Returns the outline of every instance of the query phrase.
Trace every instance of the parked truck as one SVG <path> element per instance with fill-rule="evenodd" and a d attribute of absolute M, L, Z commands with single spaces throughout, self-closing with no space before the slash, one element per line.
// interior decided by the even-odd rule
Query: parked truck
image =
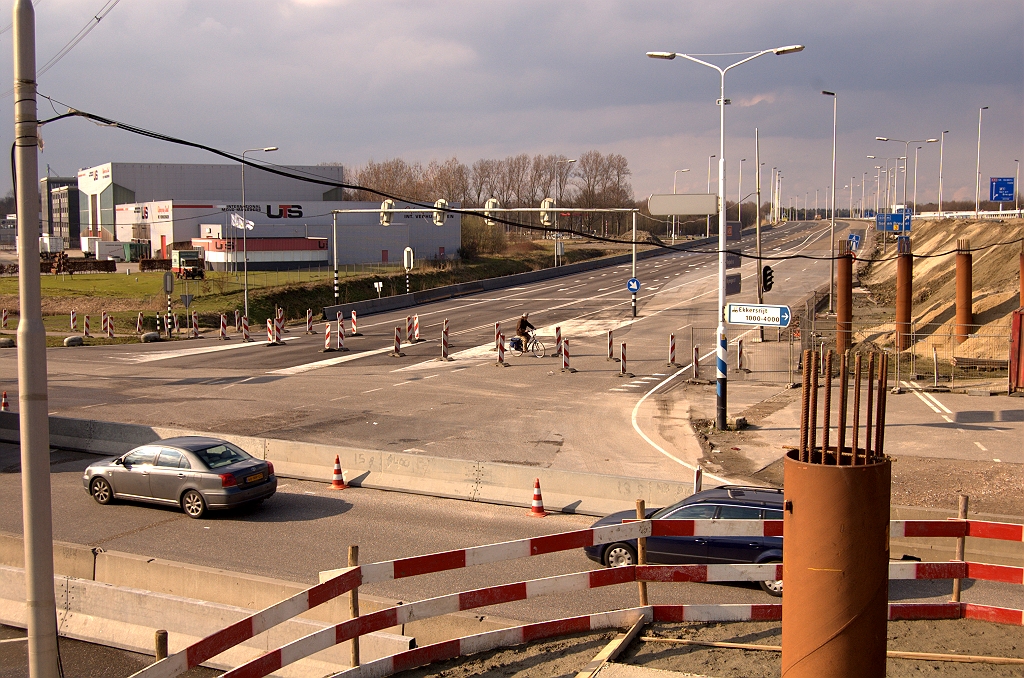
<path fill-rule="evenodd" d="M 203 279 L 205 276 L 205 263 L 202 249 L 185 249 L 183 250 L 172 250 L 172 256 L 171 269 L 178 279 Z"/>

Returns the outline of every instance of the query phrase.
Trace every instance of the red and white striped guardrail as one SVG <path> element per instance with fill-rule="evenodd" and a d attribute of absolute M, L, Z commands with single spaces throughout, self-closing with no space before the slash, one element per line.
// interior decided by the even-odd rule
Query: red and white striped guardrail
<path fill-rule="evenodd" d="M 508 367 L 504 360 L 505 354 L 505 339 L 503 334 L 499 334 L 497 345 L 497 355 L 496 366 L 503 367 Z"/>
<path fill-rule="evenodd" d="M 251 342 L 249 326 L 249 321 L 247 316 L 242 316 L 241 320 L 242 342 Z"/>
<path fill-rule="evenodd" d="M 650 536 L 779 536 L 783 521 L 647 520 L 643 520 L 387 561 L 320 573 L 321 583 L 242 620 L 135 674 L 133 678 L 171 678 L 264 631 L 361 585 L 428 574 Z M 974 578 L 1013 583 L 1024 582 L 1024 568 L 974 563 L 899 563 L 891 563 L 890 574 L 900 579 L 953 578 Z M 1014 524 L 951 520 L 947 521 L 891 521 L 891 534 L 895 536 L 935 537 L 983 536 L 987 538 L 1015 541 L 1020 540 L 1021 526 Z M 890 618 L 925 618 L 921 617 L 892 617 L 893 610 L 925 608 L 949 611 L 950 616 L 930 618 L 973 618 L 1007 624 L 1024 624 L 1021 611 L 958 603 L 930 605 L 890 605 Z M 633 566 L 595 572 L 619 572 L 624 581 L 636 581 L 638 570 L 642 576 L 669 576 L 674 569 L 700 567 L 729 569 L 712 571 L 712 576 L 724 576 L 730 569 L 735 576 L 739 568 L 779 568 L 773 571 L 757 569 L 755 581 L 782 576 L 779 564 L 762 565 L 698 566 Z M 705 608 L 728 609 L 752 606 L 659 606 L 666 609 L 686 607 L 694 611 Z M 395 613 L 394 608 L 374 614 Z M 399 622 L 393 621 L 380 628 L 386 628 Z M 754 608 L 773 608 L 778 606 L 765 605 Z M 966 576 L 958 568 L 967 567 Z"/>
<path fill-rule="evenodd" d="M 87 338 L 91 337 L 90 330 L 89 315 L 85 314 L 83 318 L 83 336 Z"/>
<path fill-rule="evenodd" d="M 352 324 L 351 336 L 359 336 L 357 328 L 357 313 L 354 309 L 351 313 L 351 326 Z"/>
<path fill-rule="evenodd" d="M 197 311 L 193 311 L 191 321 L 192 319 L 192 334 L 193 338 L 200 338 L 198 315 Z"/>
<path fill-rule="evenodd" d="M 72 309 L 70 315 L 70 332 L 77 332 L 77 311 L 74 309 Z"/>
<path fill-rule="evenodd" d="M 343 313 L 339 311 L 337 314 L 337 318 L 338 330 L 341 334 L 343 338 L 346 331 L 345 328 L 345 323 Z"/>
<path fill-rule="evenodd" d="M 560 326 L 555 326 L 555 355 L 560 356 L 562 352 L 562 339 L 561 330 Z"/>
<path fill-rule="evenodd" d="M 227 315 L 223 313 L 220 314 L 220 318 L 219 339 L 224 340 L 228 340 L 227 331 Z"/>
<path fill-rule="evenodd" d="M 267 339 L 267 343 L 270 344 L 274 343 L 274 323 L 273 319 L 268 318 L 266 323 Z"/>
<path fill-rule="evenodd" d="M 2 320 L 0 320 L 0 328 L 4 329 L 8 329 L 8 311 L 5 307 L 2 311 Z"/>
<path fill-rule="evenodd" d="M 674 333 L 669 335 L 669 355 L 668 366 L 673 368 L 676 364 L 676 346 L 675 337 Z"/>
<path fill-rule="evenodd" d="M 344 340 L 344 336 L 345 332 L 344 327 L 343 320 L 340 313 L 338 315 L 338 324 L 336 336 L 336 343 L 335 347 L 337 351 L 345 351 L 349 350 L 345 347 Z"/>

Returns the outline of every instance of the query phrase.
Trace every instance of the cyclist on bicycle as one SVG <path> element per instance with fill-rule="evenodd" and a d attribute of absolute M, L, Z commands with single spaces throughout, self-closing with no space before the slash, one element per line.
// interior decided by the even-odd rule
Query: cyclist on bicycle
<path fill-rule="evenodd" d="M 516 334 L 522 343 L 523 350 L 526 351 L 529 346 L 529 336 L 528 329 L 533 330 L 537 329 L 528 321 L 528 313 L 524 312 L 517 323 Z"/>

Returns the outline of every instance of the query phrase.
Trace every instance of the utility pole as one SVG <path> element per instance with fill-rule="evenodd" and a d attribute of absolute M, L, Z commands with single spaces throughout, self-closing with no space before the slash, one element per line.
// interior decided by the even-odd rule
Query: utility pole
<path fill-rule="evenodd" d="M 41 289 L 38 235 L 39 231 L 35 33 L 34 11 L 31 0 L 15 0 L 13 7 L 13 52 L 15 165 L 17 181 L 16 190 L 18 225 L 20 316 L 18 331 L 18 373 L 26 603 L 28 634 L 29 678 L 55 678 L 59 676 L 55 598 L 54 594 L 47 380 L 46 336 L 41 313 Z"/>
<path fill-rule="evenodd" d="M 756 267 L 757 293 L 758 305 L 763 303 L 762 269 L 761 230 L 761 186 L 760 171 L 759 148 L 759 131 L 755 126 L 755 157 L 756 179 L 756 203 L 757 207 L 755 211 L 756 219 L 756 254 L 757 262 Z M 763 326 L 758 326 L 759 341 L 763 341 Z"/>

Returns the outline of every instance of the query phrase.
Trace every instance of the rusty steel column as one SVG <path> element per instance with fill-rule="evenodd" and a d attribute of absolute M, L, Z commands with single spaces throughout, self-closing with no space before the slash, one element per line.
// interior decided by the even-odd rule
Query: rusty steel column
<path fill-rule="evenodd" d="M 836 338 L 837 352 L 841 355 L 852 347 L 852 288 L 853 258 L 851 254 L 850 244 L 848 240 L 840 240 L 838 244 L 837 278 L 836 283 Z"/>
<path fill-rule="evenodd" d="M 1020 259 L 1019 264 L 1019 278 L 1020 292 L 1019 301 L 1020 307 L 1024 307 L 1024 244 L 1023 242 L 1019 259 Z"/>
<path fill-rule="evenodd" d="M 800 462 L 793 451 L 784 460 L 785 495 L 783 577 L 785 587 L 782 629 L 782 677 L 789 678 L 857 677 L 861 678 L 884 677 L 886 668 L 888 573 L 889 547 L 888 543 L 891 467 L 888 458 L 865 465 L 841 466 Z"/>
<path fill-rule="evenodd" d="M 974 324 L 972 303 L 973 299 L 972 278 L 972 255 L 970 249 L 970 239 L 957 239 L 957 251 L 955 260 L 956 282 L 956 309 L 955 332 L 957 344 L 963 343 L 974 330 Z"/>
<path fill-rule="evenodd" d="M 897 346 L 899 351 L 904 351 L 909 347 L 911 336 L 912 292 L 913 259 L 911 252 L 911 242 L 910 237 L 899 237 L 897 241 L 897 251 L 896 304 L 896 326 Z"/>

